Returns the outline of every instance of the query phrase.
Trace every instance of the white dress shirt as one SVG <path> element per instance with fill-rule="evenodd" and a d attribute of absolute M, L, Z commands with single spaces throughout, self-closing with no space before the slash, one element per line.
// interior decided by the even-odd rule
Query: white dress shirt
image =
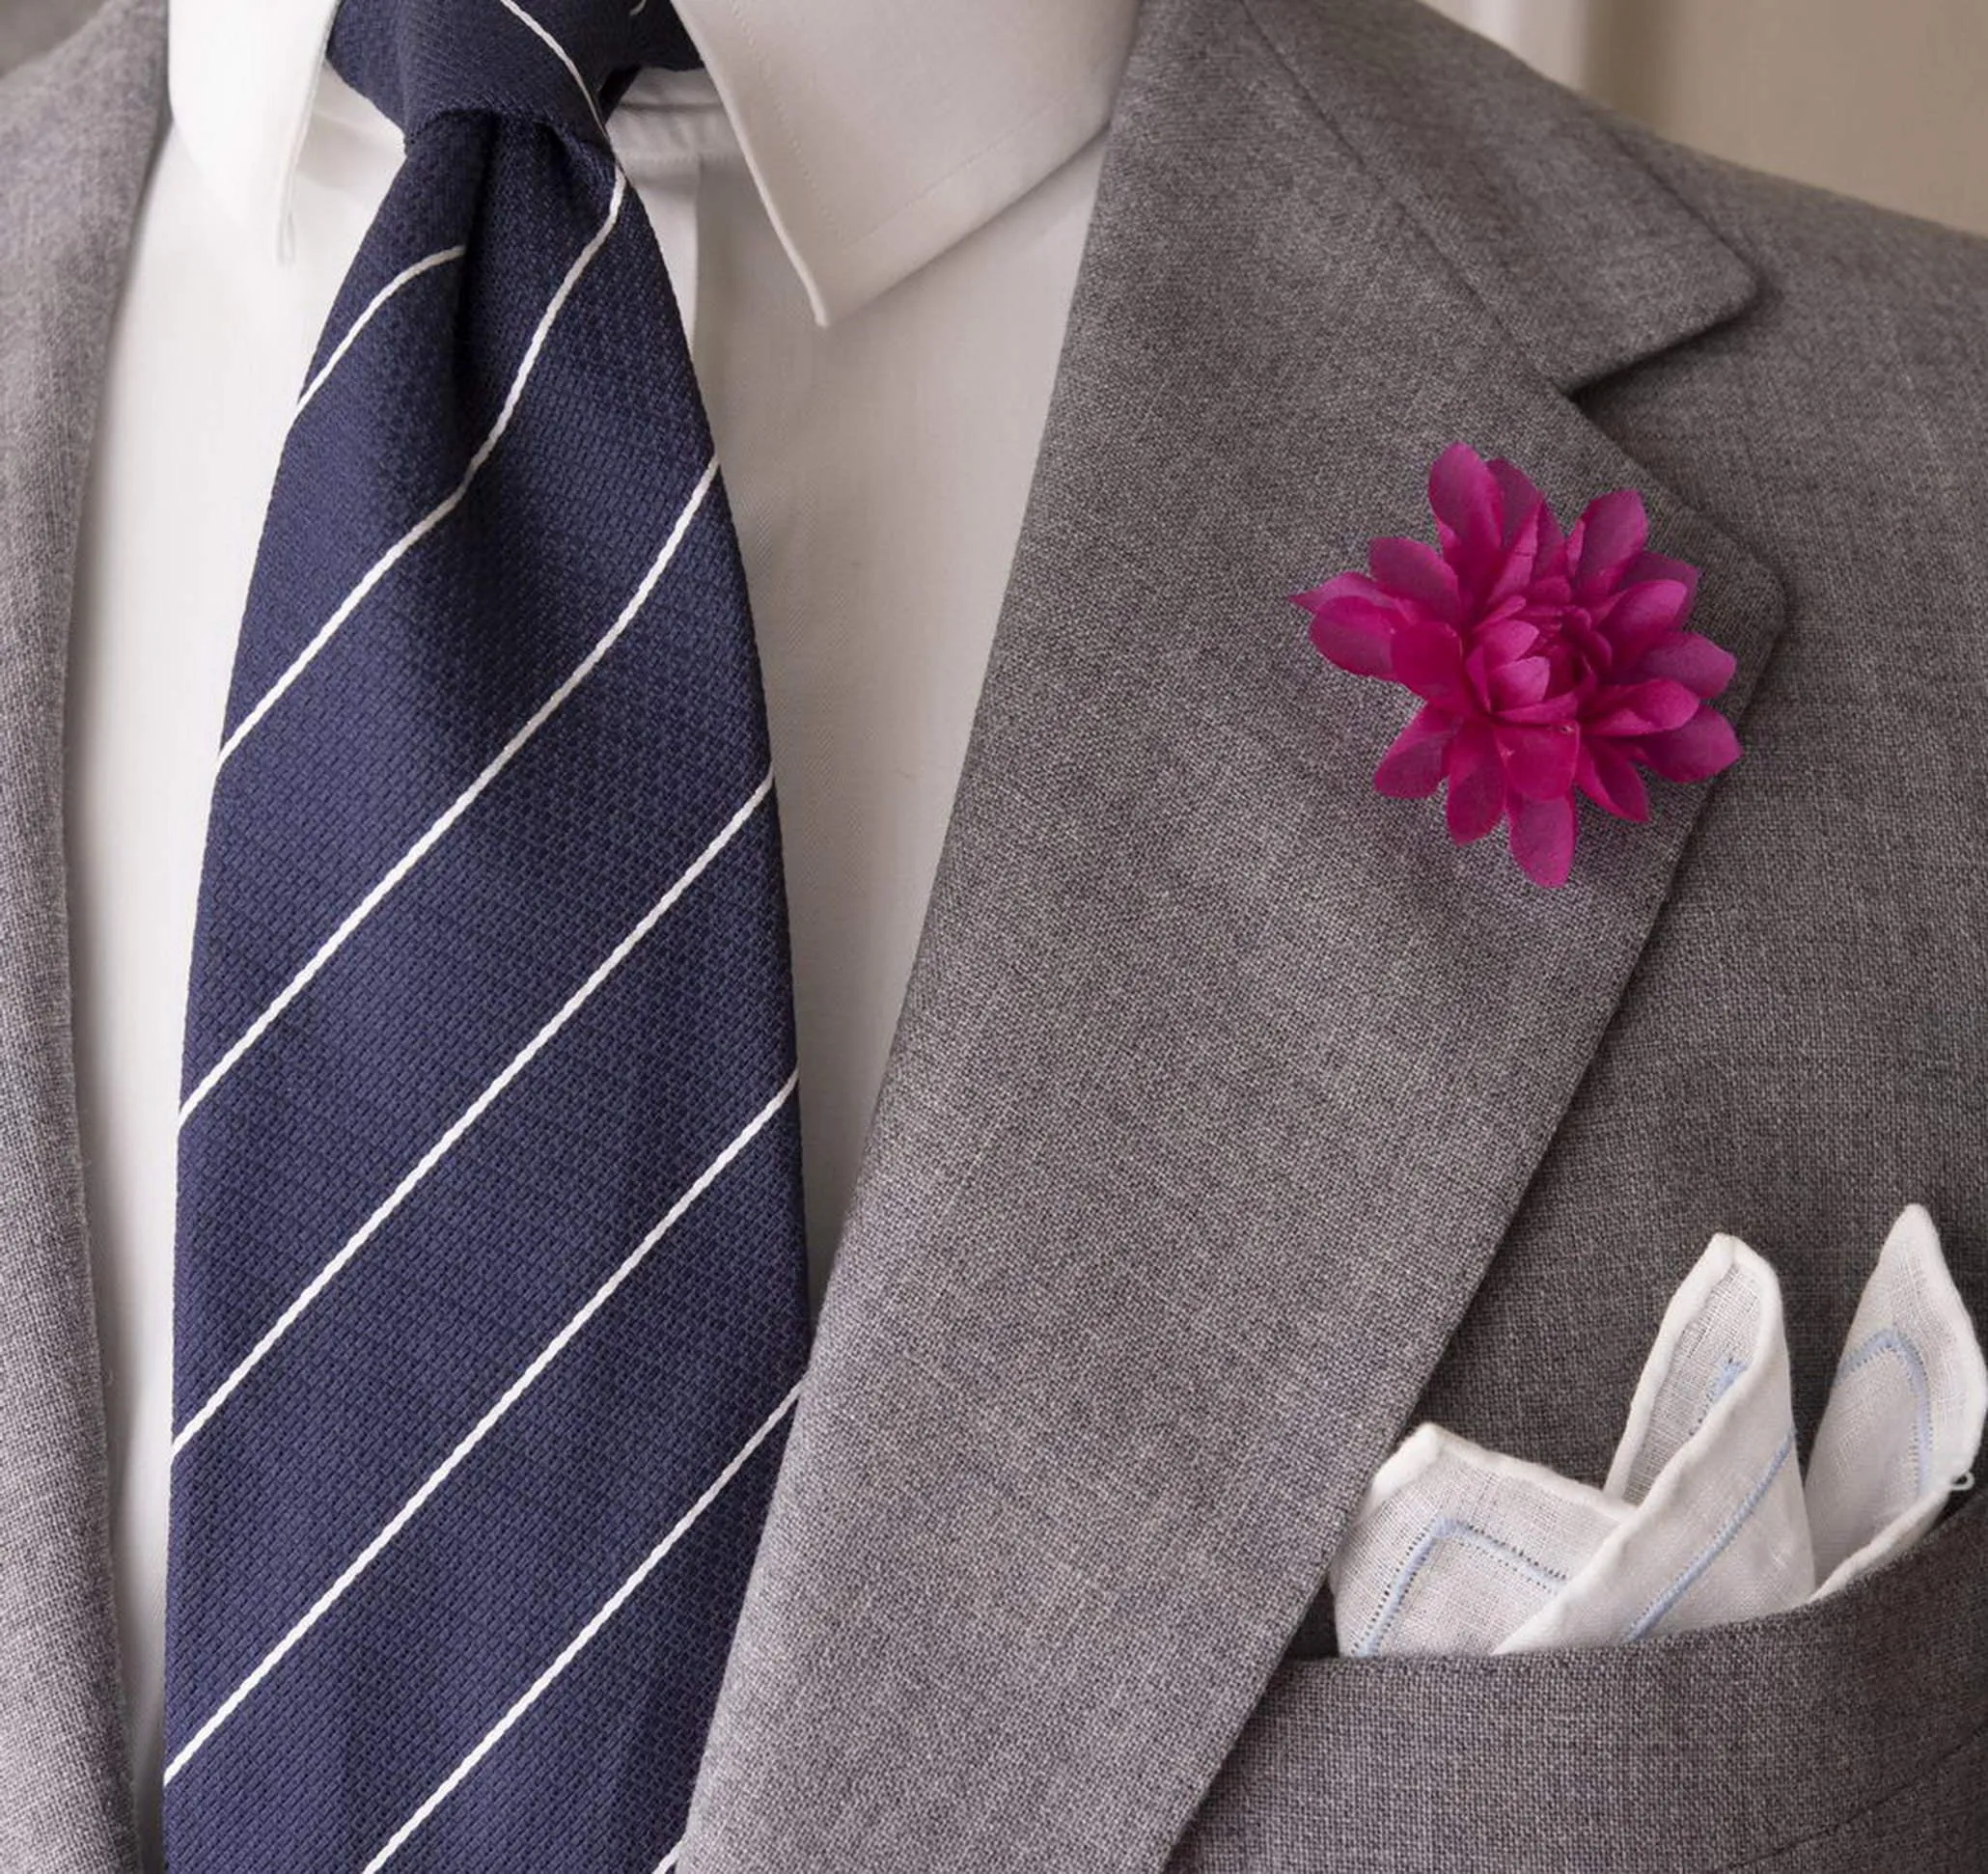
<path fill-rule="evenodd" d="M 1130 38 L 1134 0 L 680 0 L 705 71 L 644 74 L 610 120 L 612 139 L 657 234 L 687 327 L 735 513 L 763 666 L 791 911 L 810 1238 L 819 1270 L 838 1233 L 915 947 L 1031 479 L 1095 185 L 1102 131 Z M 176 1116 L 183 1007 L 205 823 L 235 636 L 288 417 L 333 296 L 400 160 L 399 132 L 322 66 L 332 0 L 175 0 L 171 22 L 171 124 L 149 187 L 117 329 L 84 527 L 70 683 L 68 804 L 78 1077 L 109 1412 L 120 1610 L 142 1814 L 153 1836 L 160 1738 Z"/>

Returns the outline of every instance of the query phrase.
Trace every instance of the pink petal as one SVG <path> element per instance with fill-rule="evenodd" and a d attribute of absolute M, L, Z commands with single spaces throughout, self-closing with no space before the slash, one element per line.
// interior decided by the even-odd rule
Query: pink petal
<path fill-rule="evenodd" d="M 1369 564 L 1375 580 L 1391 593 L 1423 607 L 1441 620 L 1453 620 L 1457 614 L 1459 590 L 1456 573 L 1434 550 L 1420 540 L 1384 536 L 1369 542 Z"/>
<path fill-rule="evenodd" d="M 1736 669 L 1736 658 L 1723 648 L 1698 633 L 1678 632 L 1673 640 L 1660 643 L 1643 655 L 1639 666 L 1639 675 L 1670 679 L 1683 685 L 1704 700 L 1718 695 L 1726 687 Z"/>
<path fill-rule="evenodd" d="M 1536 568 L 1527 590 L 1527 598 L 1533 611 L 1550 611 L 1571 605 L 1573 596 L 1571 586 L 1562 567 L 1556 569 L 1546 565 L 1543 561 Z"/>
<path fill-rule="evenodd" d="M 1525 657 L 1498 665 L 1488 673 L 1489 706 L 1500 712 L 1520 706 L 1538 703 L 1544 697 L 1553 671 L 1546 658 Z"/>
<path fill-rule="evenodd" d="M 1576 595 L 1588 600 L 1605 594 L 1618 584 L 1629 564 L 1643 550 L 1647 536 L 1647 522 L 1641 494 L 1628 488 L 1601 496 L 1588 505 L 1568 542 L 1574 562 L 1573 578 Z"/>
<path fill-rule="evenodd" d="M 1320 587 L 1294 596 L 1294 601 L 1312 612 L 1311 642 L 1329 661 L 1352 674 L 1379 677 L 1392 676 L 1390 646 L 1398 615 L 1373 583 L 1358 572 L 1348 572 Z"/>
<path fill-rule="evenodd" d="M 1583 694 L 1576 690 L 1564 690 L 1546 696 L 1536 703 L 1511 705 L 1500 711 L 1503 721 L 1511 724 L 1534 726 L 1569 722 L 1580 716 L 1583 700 Z"/>
<path fill-rule="evenodd" d="M 1589 739 L 1585 742 L 1577 771 L 1577 780 L 1582 791 L 1614 816 L 1639 822 L 1647 821 L 1649 812 L 1648 795 L 1642 779 L 1630 760 L 1610 744 Z"/>
<path fill-rule="evenodd" d="M 1446 626 L 1414 617 L 1398 622 L 1392 643 L 1393 677 L 1428 702 L 1443 705 L 1459 715 L 1471 712 L 1474 703 L 1466 684 L 1461 647 L 1454 632 Z"/>
<path fill-rule="evenodd" d="M 1642 758 L 1647 766 L 1667 781 L 1688 785 L 1710 778 L 1737 760 L 1743 750 L 1729 722 L 1707 703 L 1686 724 L 1668 732 L 1647 737 L 1642 743 Z"/>
<path fill-rule="evenodd" d="M 1525 655 L 1539 642 L 1539 628 L 1523 619 L 1509 618 L 1486 625 L 1475 634 L 1475 643 L 1499 662 Z"/>
<path fill-rule="evenodd" d="M 1576 814 L 1573 801 L 1563 796 L 1558 799 L 1523 802 L 1514 807 L 1508 841 L 1512 856 L 1526 875 L 1541 887 L 1556 888 L 1563 884 L 1570 872 L 1576 835 Z"/>
<path fill-rule="evenodd" d="M 1587 721 L 1588 730 L 1596 736 L 1638 737 L 1674 730 L 1689 722 L 1700 704 L 1698 697 L 1681 683 L 1661 678 L 1610 687 L 1597 694 L 1594 712 Z"/>
<path fill-rule="evenodd" d="M 1597 620 L 1600 627 L 1616 650 L 1618 670 L 1631 663 L 1659 639 L 1676 630 L 1687 608 L 1689 593 L 1680 583 L 1669 581 L 1654 581 L 1624 588 Z"/>
<path fill-rule="evenodd" d="M 1487 713 L 1494 712 L 1493 680 L 1498 672 L 1506 667 L 1504 661 L 1494 658 L 1481 643 L 1465 657 L 1465 667 L 1478 708 Z"/>
<path fill-rule="evenodd" d="M 1543 583 L 1550 583 L 1565 587 L 1567 578 L 1566 567 L 1565 537 L 1555 512 L 1542 496 L 1536 513 L 1537 532 L 1534 577 L 1535 587 Z M 1557 595 L 1562 603 L 1570 593 L 1563 591 Z"/>
<path fill-rule="evenodd" d="M 1427 494 L 1437 521 L 1445 558 L 1468 579 L 1487 568 L 1502 543 L 1503 528 L 1499 487 L 1481 458 L 1467 445 L 1459 442 L 1443 451 L 1430 469 Z"/>
<path fill-rule="evenodd" d="M 1509 460 L 1498 457 L 1488 464 L 1488 471 L 1499 488 L 1504 519 L 1504 538 L 1506 543 L 1514 541 L 1525 524 L 1543 512 L 1550 519 L 1550 512 L 1541 490 Z M 1556 545 L 1559 537 L 1555 529 L 1554 536 Z"/>
<path fill-rule="evenodd" d="M 1624 570 L 1623 581 L 1624 585 L 1642 583 L 1652 580 L 1667 580 L 1681 584 L 1686 588 L 1686 611 L 1694 601 L 1699 578 L 1699 568 L 1688 563 L 1646 551 L 1636 556 Z"/>
<path fill-rule="evenodd" d="M 1574 728 L 1525 728 L 1503 725 L 1494 733 L 1503 759 L 1505 778 L 1512 791 L 1525 800 L 1539 801 L 1566 795 L 1572 786 L 1582 738 Z"/>
<path fill-rule="evenodd" d="M 1394 740 L 1375 770 L 1374 785 L 1381 794 L 1394 798 L 1423 798 L 1433 793 L 1444 778 L 1446 753 L 1457 728 L 1456 720 L 1437 708 L 1424 706 Z"/>
<path fill-rule="evenodd" d="M 1505 789 L 1504 775 L 1489 730 L 1481 724 L 1465 724 L 1450 742 L 1446 761 L 1449 785 L 1446 802 L 1446 818 L 1453 842 L 1464 845 L 1483 837 L 1497 825 L 1505 811 Z"/>
<path fill-rule="evenodd" d="M 1488 607 L 1503 603 L 1530 591 L 1533 585 L 1539 542 L 1539 529 L 1542 510 L 1537 510 L 1524 522 L 1484 589 L 1483 601 Z"/>

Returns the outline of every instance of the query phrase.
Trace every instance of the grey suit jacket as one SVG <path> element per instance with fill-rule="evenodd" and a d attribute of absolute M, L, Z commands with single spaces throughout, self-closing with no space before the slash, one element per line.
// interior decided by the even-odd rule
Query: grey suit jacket
<path fill-rule="evenodd" d="M 1365 1481 L 1416 1415 L 1595 1477 L 1665 1297 L 1716 1227 L 1740 1231 L 1782 1270 L 1806 1429 L 1883 1227 L 1908 1199 L 1932 1205 L 1972 1307 L 1988 1319 L 1988 768 L 1977 746 L 1988 692 L 1988 245 L 1692 156 L 1560 93 L 1404 0 L 1150 0 L 1118 109 L 1049 428 L 920 957 L 706 1758 L 681 1865 L 692 1874 L 999 1874 L 999 1870 L 1978 1869 L 1988 1862 L 1988 1510 L 1976 1503 L 1861 1587 L 1794 1614 L 1636 1647 L 1477 1661 L 1334 1659 L 1322 1571 Z M 105 1552 L 102 1438 L 69 1085 L 60 817 L 62 672 L 78 502 L 114 296 L 161 99 L 159 0 L 116 0 L 78 39 L 0 87 L 0 1866 L 102 1872 L 130 1864 Z M 1698 626 L 1735 652 L 1746 758 L 1712 787 L 1663 789 L 1647 828 L 1588 819 L 1574 883 L 1551 895 L 1368 785 L 1401 703 L 1322 665 L 1284 595 L 1358 560 L 1367 537 L 1419 529 L 1427 462 L 1456 438 L 1519 461 L 1568 510 L 1616 485 L 1643 490 L 1661 547 L 1704 567 Z"/>

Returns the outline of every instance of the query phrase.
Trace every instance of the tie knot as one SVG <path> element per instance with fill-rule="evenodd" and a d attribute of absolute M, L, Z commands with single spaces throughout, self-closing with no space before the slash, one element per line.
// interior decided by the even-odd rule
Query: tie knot
<path fill-rule="evenodd" d="M 341 75 L 398 124 L 409 139 L 439 115 L 465 112 L 547 123 L 576 138 L 600 141 L 602 121 L 630 74 L 648 65 L 682 69 L 697 65 L 696 52 L 667 0 L 341 0 L 332 30 L 328 57 Z"/>

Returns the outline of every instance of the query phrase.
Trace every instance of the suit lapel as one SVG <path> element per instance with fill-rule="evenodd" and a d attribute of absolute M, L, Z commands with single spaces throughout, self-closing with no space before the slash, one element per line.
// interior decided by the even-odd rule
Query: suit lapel
<path fill-rule="evenodd" d="M 1453 439 L 1517 460 L 1568 513 L 1606 488 L 1641 487 L 1660 548 L 1704 568 L 1697 626 L 1737 654 L 1739 709 L 1781 625 L 1776 581 L 1595 429 L 1562 393 L 1738 312 L 1753 275 L 1579 104 L 1416 9 L 1376 0 L 1156 0 L 1125 81 L 1038 476 L 916 973 L 704 1767 L 684 1865 L 696 1871 L 1153 1869 L 1165 1860 L 1312 1599 L 1349 1508 L 1401 1429 L 1567 1106 L 1665 900 L 1705 791 L 1665 787 L 1647 828 L 1586 819 L 1574 882 L 1556 895 L 1528 886 L 1495 841 L 1455 852 L 1431 807 L 1378 798 L 1370 771 L 1407 712 L 1397 692 L 1333 673 L 1311 652 L 1284 595 L 1360 561 L 1369 536 L 1423 530 L 1426 465 Z"/>
<path fill-rule="evenodd" d="M 1618 144 L 1599 109 L 1535 77 L 1502 51 L 1405 0 L 1237 0 L 1238 9 L 1357 162 L 1385 188 L 1413 226 L 1510 341 L 1515 362 L 1567 392 L 1688 340 L 1743 310 L 1759 288 L 1752 267 Z"/>
<path fill-rule="evenodd" d="M 61 811 L 64 671 L 78 515 L 112 309 L 163 97 L 163 8 L 153 0 L 118 0 L 49 58 L 0 81 L 0 1865 L 105 1873 L 134 1864 L 109 1570 L 103 1424 L 72 1096 Z"/>

